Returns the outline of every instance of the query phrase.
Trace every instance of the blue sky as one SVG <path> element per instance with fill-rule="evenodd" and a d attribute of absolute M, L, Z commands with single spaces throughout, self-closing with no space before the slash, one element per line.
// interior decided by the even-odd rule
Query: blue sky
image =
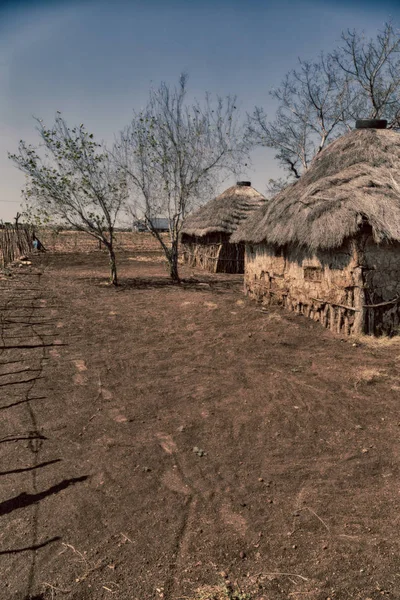
<path fill-rule="evenodd" d="M 0 219 L 11 220 L 18 210 L 25 178 L 7 158 L 7 151 L 15 151 L 21 138 L 33 143 L 37 140 L 32 114 L 51 124 L 56 110 L 60 110 L 70 124 L 83 123 L 99 138 L 108 141 L 128 122 L 133 108 L 138 109 L 145 104 L 149 87 L 164 81 L 174 84 L 182 71 L 188 71 L 190 92 L 200 99 L 206 90 L 219 95 L 237 94 L 242 113 L 251 111 L 255 105 L 263 106 L 272 117 L 274 108 L 268 93 L 297 62 L 298 57 L 312 59 L 322 50 L 329 51 L 337 44 L 342 30 L 357 28 L 372 36 L 389 18 L 400 28 L 400 3 L 388 1 L 302 0 L 152 0 L 76 1 L 18 2 L 0 0 Z M 279 175 L 279 168 L 270 150 L 261 149 L 253 154 L 253 167 L 245 174 L 259 191 L 264 192 L 268 179 Z"/>

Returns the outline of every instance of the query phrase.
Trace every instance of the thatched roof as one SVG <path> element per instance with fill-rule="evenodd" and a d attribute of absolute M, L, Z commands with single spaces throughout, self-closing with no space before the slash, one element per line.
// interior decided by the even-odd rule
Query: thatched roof
<path fill-rule="evenodd" d="M 237 184 L 229 188 L 220 195 L 203 206 L 191 215 L 188 216 L 183 225 L 182 234 L 201 237 L 214 232 L 226 233 L 230 234 L 236 230 L 239 224 L 243 222 L 254 210 L 259 208 L 265 201 L 265 197 L 249 185 L 241 185 Z"/>
<path fill-rule="evenodd" d="M 246 241 L 250 243 L 266 242 L 280 246 L 290 244 L 308 247 L 312 250 L 339 247 L 345 239 L 354 235 L 364 221 L 372 227 L 374 239 L 377 243 L 385 241 L 400 241 L 400 134 L 390 130 L 356 129 L 334 141 L 314 159 L 308 171 L 295 183 L 286 188 L 250 217 L 234 234 L 231 241 Z"/>

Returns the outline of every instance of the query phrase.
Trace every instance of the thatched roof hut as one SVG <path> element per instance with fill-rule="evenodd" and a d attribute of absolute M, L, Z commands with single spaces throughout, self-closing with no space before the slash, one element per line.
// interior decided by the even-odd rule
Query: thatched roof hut
<path fill-rule="evenodd" d="M 253 211 L 259 208 L 265 203 L 265 197 L 252 187 L 250 182 L 240 182 L 231 187 L 199 209 L 185 220 L 182 230 L 182 245 L 185 262 L 193 266 L 198 266 L 212 272 L 244 273 L 244 244 L 230 244 L 230 237 L 240 224 L 244 222 Z"/>
<path fill-rule="evenodd" d="M 367 220 L 372 228 L 374 238 L 377 243 L 390 240 L 400 242 L 400 135 L 392 130 L 356 129 L 333 142 L 315 158 L 308 171 L 295 183 L 287 187 L 248 219 L 233 237 L 232 241 L 244 241 L 256 243 L 266 240 L 270 243 L 282 246 L 289 244 L 304 246 L 314 250 L 339 248 L 345 239 L 356 234 L 363 219 Z"/>
<path fill-rule="evenodd" d="M 400 298 L 400 134 L 389 130 L 364 128 L 354 130 L 333 142 L 314 159 L 308 171 L 295 183 L 289 186 L 251 216 L 232 236 L 232 242 L 247 243 L 246 285 L 249 292 L 270 302 L 276 300 L 339 331 L 393 332 L 399 325 L 398 295 Z M 266 284 L 266 272 L 269 278 Z"/>

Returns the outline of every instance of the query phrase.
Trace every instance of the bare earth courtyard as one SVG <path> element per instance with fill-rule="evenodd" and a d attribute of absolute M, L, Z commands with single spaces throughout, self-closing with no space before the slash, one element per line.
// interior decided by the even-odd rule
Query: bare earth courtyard
<path fill-rule="evenodd" d="M 211 275 L 182 268 L 183 285 L 171 285 L 160 254 L 154 251 L 119 252 L 120 288 L 107 286 L 107 256 L 100 251 L 89 254 L 47 254 L 33 258 L 32 266 L 13 269 L 13 276 L 0 280 L 1 351 L 0 356 L 0 598 L 5 600 L 90 599 L 145 600 L 149 599 L 362 600 L 399 597 L 400 581 L 399 442 L 400 340 L 345 340 L 303 317 L 273 307 L 266 311 L 242 295 L 242 276 Z"/>

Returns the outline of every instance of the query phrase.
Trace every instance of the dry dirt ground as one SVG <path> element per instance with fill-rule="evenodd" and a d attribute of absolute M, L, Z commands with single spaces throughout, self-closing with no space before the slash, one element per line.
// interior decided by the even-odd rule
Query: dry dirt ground
<path fill-rule="evenodd" d="M 113 600 L 220 598 L 262 600 L 361 600 L 400 597 L 399 425 L 400 344 L 397 340 L 373 342 L 339 338 L 312 322 L 278 308 L 265 311 L 242 295 L 242 277 L 204 274 L 183 269 L 184 284 L 172 285 L 157 253 L 120 254 L 121 287 L 113 289 L 106 285 L 107 265 L 103 252 L 88 254 L 49 254 L 34 258 L 32 266 L 13 269 L 13 276 L 0 281 L 1 348 L 0 353 L 0 598 L 6 600 Z"/>

